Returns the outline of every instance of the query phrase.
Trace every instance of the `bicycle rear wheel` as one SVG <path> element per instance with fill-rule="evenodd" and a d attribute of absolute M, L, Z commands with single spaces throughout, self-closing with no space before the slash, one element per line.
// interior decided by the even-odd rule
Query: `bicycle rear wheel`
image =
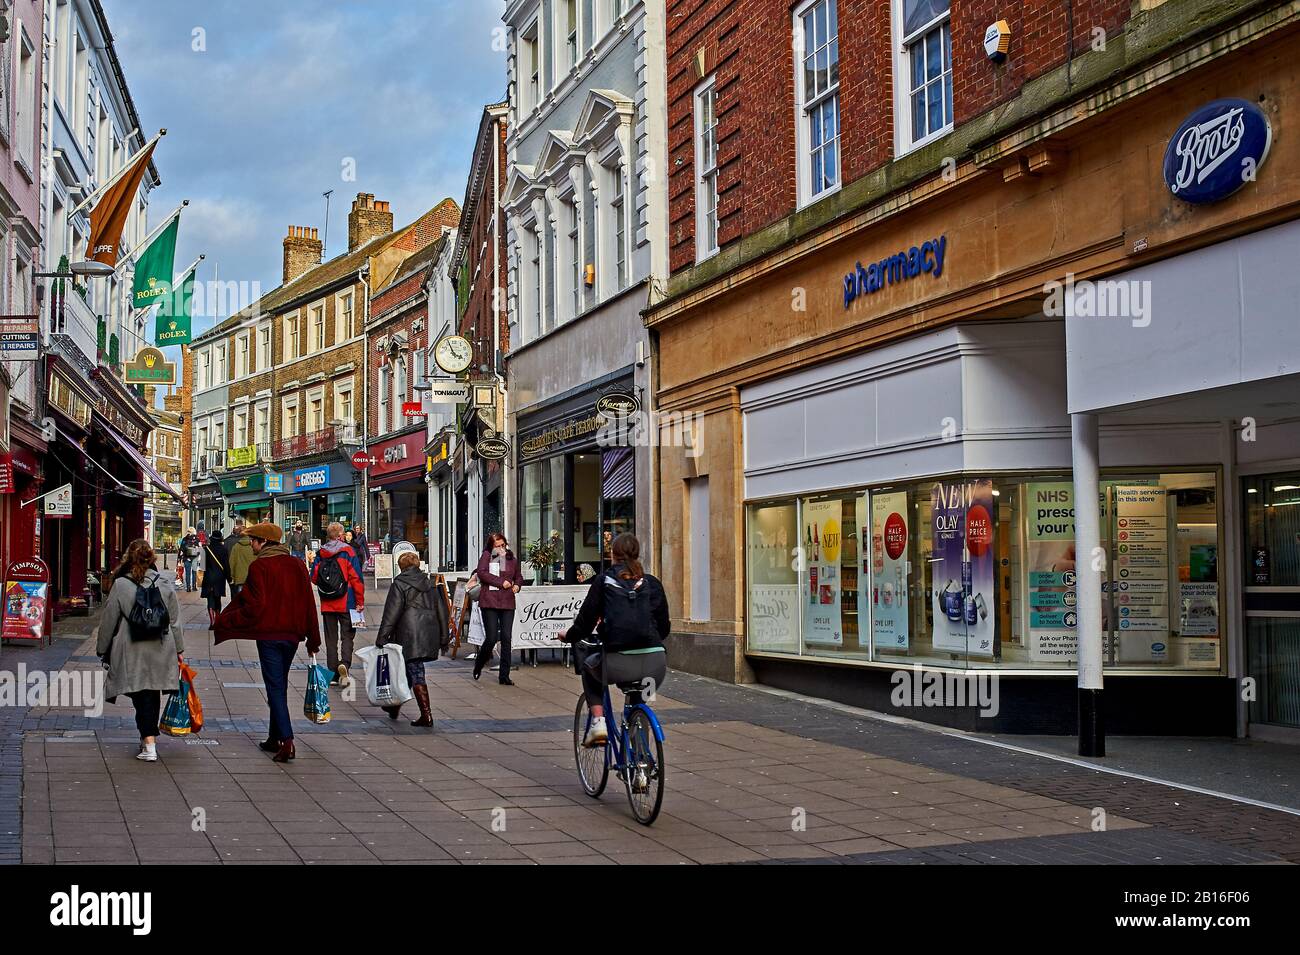
<path fill-rule="evenodd" d="M 627 750 L 624 778 L 632 811 L 639 824 L 652 825 L 660 812 L 664 791 L 665 767 L 662 744 L 655 734 L 650 721 L 644 710 L 637 708 L 632 711 L 627 723 Z"/>
<path fill-rule="evenodd" d="M 606 750 L 607 746 L 583 747 L 582 742 L 591 719 L 590 711 L 585 695 L 580 695 L 575 712 L 573 732 L 573 741 L 575 761 L 582 786 L 586 794 L 593 798 L 599 797 L 606 787 L 609 771 Z"/>

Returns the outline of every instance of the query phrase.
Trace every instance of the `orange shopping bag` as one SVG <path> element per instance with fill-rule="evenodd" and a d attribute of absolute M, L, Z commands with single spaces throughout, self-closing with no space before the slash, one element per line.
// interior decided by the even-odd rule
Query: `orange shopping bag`
<path fill-rule="evenodd" d="M 181 662 L 179 666 L 181 678 L 188 684 L 188 702 L 190 714 L 191 728 L 192 733 L 200 733 L 203 727 L 203 709 L 195 686 L 196 672 L 187 663 Z"/>

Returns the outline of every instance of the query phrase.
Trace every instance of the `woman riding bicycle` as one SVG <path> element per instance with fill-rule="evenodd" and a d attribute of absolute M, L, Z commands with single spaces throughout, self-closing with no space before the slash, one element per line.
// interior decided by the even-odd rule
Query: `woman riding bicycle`
<path fill-rule="evenodd" d="M 623 533 L 612 544 L 613 566 L 596 576 L 573 625 L 561 638 L 570 643 L 591 639 L 594 630 L 601 644 L 600 652 L 589 653 L 579 668 L 592 719 L 582 743 L 587 747 L 605 745 L 608 735 L 603 704 L 605 686 L 632 683 L 651 690 L 663 685 L 666 675 L 666 655 L 663 643 L 670 630 L 670 619 L 663 584 L 652 575 L 645 574 L 639 559 L 641 546 L 633 534 Z"/>

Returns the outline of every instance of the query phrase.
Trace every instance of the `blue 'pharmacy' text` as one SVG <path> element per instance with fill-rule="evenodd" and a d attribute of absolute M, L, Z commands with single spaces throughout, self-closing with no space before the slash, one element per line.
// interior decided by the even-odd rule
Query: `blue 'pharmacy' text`
<path fill-rule="evenodd" d="M 858 296 L 873 293 L 881 289 L 887 283 L 891 284 L 916 277 L 926 272 L 937 278 L 943 271 L 946 249 L 946 236 L 941 236 L 937 239 L 928 241 L 864 267 L 861 262 L 857 262 L 854 270 L 846 274 L 843 281 L 844 305 L 847 310 Z"/>

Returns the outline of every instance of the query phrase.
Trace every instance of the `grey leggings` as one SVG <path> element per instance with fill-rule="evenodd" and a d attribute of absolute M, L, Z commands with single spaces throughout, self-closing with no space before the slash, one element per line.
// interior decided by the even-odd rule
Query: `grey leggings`
<path fill-rule="evenodd" d="M 607 654 L 599 652 L 588 655 L 582 664 L 581 675 L 585 694 L 589 706 L 603 705 L 604 686 L 623 683 L 637 683 L 647 700 L 663 685 L 666 679 L 666 653 L 630 654 L 615 652 Z M 605 658 L 602 682 L 602 657 Z"/>

